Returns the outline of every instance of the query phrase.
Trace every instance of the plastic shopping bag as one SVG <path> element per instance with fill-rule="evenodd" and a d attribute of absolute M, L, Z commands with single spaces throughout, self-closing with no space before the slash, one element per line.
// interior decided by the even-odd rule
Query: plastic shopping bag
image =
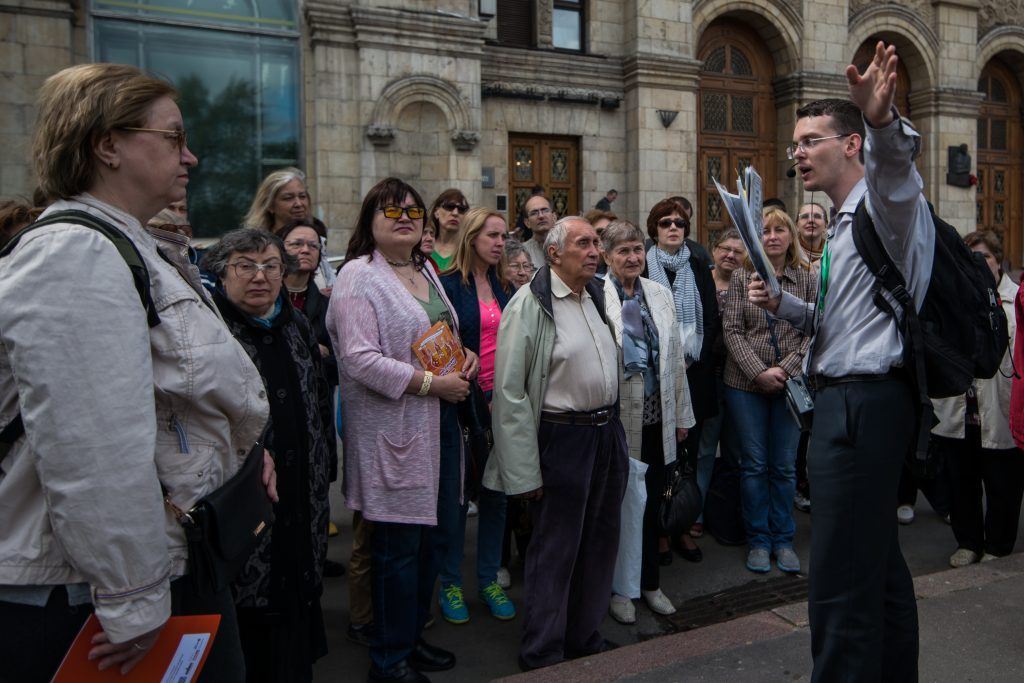
<path fill-rule="evenodd" d="M 612 586 L 613 593 L 633 599 L 640 597 L 643 526 L 643 517 L 647 499 L 645 477 L 648 466 L 636 458 L 629 458 L 629 471 L 626 489 L 621 509 L 620 538 Z"/>

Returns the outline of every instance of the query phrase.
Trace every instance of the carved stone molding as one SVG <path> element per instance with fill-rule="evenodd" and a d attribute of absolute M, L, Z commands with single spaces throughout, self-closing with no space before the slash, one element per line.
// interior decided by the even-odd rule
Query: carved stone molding
<path fill-rule="evenodd" d="M 501 97 L 517 99 L 544 101 L 558 101 L 571 103 L 599 105 L 604 108 L 617 108 L 624 97 L 622 91 L 617 91 L 567 87 L 560 88 L 555 86 L 502 81 L 484 81 L 482 85 L 482 97 Z"/>
<path fill-rule="evenodd" d="M 540 48 L 551 48 L 553 45 L 553 5 L 552 0 L 533 0 L 534 8 L 534 16 L 535 20 L 534 25 L 535 34 L 534 35 L 535 45 Z"/>
<path fill-rule="evenodd" d="M 71 20 L 75 19 L 75 3 L 70 0 L 1 0 L 0 5 L 0 13 L 7 13 L 66 19 Z"/>
<path fill-rule="evenodd" d="M 540 50 L 530 50 L 489 45 L 481 60 L 480 78 L 484 83 L 518 83 L 530 86 L 549 86 L 553 88 L 581 88 L 593 90 L 622 92 L 622 63 L 618 58 Z"/>
<path fill-rule="evenodd" d="M 977 118 L 979 106 L 984 97 L 983 93 L 972 90 L 948 88 L 936 88 L 909 93 L 908 99 L 915 120 L 939 115 L 972 118 Z"/>
<path fill-rule="evenodd" d="M 1020 26 L 1024 25 L 1024 0 L 986 0 L 979 9 L 978 18 L 978 34 L 979 38 L 987 33 L 992 29 L 999 26 L 1013 25 Z"/>
<path fill-rule="evenodd" d="M 366 135 L 375 147 L 387 147 L 393 142 L 395 135 L 395 128 L 391 126 L 383 124 L 371 124 L 366 127 Z"/>
<path fill-rule="evenodd" d="M 323 44 L 346 45 L 353 45 L 355 36 L 348 6 L 340 4 L 332 0 L 306 0 L 304 7 L 304 12 L 312 46 Z"/>
<path fill-rule="evenodd" d="M 915 23 L 919 23 L 931 30 L 935 20 L 934 0 L 902 0 L 898 2 L 879 2 L 875 0 L 849 0 L 849 22 L 851 26 L 858 20 L 863 18 L 858 15 L 868 12 L 883 14 L 897 13 L 906 17 L 916 19 Z"/>
<path fill-rule="evenodd" d="M 689 91 L 696 91 L 698 88 L 701 63 L 697 60 L 686 58 L 674 58 L 657 55 L 635 54 L 626 58 L 623 65 L 623 74 L 626 90 L 631 90 L 640 87 L 648 87 L 666 90 Z"/>
<path fill-rule="evenodd" d="M 457 130 L 451 135 L 451 139 L 456 149 L 460 151 L 472 151 L 479 144 L 481 137 L 479 133 L 475 131 L 465 130 Z"/>
<path fill-rule="evenodd" d="M 838 97 L 847 98 L 848 88 L 846 77 L 838 74 L 804 71 L 799 71 L 773 81 L 773 98 L 777 106 L 784 106 L 793 102 L 801 104 L 817 99 L 828 97 Z"/>

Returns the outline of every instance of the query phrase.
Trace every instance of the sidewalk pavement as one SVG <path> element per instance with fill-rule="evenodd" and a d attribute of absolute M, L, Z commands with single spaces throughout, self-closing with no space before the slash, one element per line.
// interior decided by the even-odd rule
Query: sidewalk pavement
<path fill-rule="evenodd" d="M 806 602 L 786 606 L 707 627 L 624 646 L 607 653 L 516 676 L 497 679 L 505 683 L 601 683 L 606 681 L 665 682 L 748 682 L 809 681 L 812 667 Z M 1017 554 L 982 564 L 915 577 L 920 627 L 920 680 L 924 682 L 1024 681 L 1024 554 Z"/>

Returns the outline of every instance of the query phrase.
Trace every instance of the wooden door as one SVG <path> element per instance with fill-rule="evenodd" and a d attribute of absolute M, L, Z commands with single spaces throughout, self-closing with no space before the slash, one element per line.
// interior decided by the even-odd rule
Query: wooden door
<path fill-rule="evenodd" d="M 720 231 L 732 225 L 711 178 L 716 178 L 733 193 L 736 189 L 737 171 L 752 163 L 762 178 L 764 198 L 777 196 L 775 152 L 777 132 L 771 82 L 773 69 L 771 56 L 758 35 L 742 24 L 729 21 L 713 23 L 701 37 L 698 56 L 702 63 L 698 109 L 699 155 L 696 239 L 706 244 Z"/>
<path fill-rule="evenodd" d="M 1019 86 L 1012 72 L 998 60 L 993 60 L 984 68 L 977 89 L 986 96 L 980 107 L 977 132 L 977 168 L 976 221 L 978 230 L 991 230 L 997 233 L 1003 242 L 1005 256 L 1012 268 L 1020 268 L 1024 259 L 1021 220 L 1021 161 L 1024 144 L 1022 138 L 1020 109 L 1022 100 Z"/>
<path fill-rule="evenodd" d="M 509 194 L 510 198 L 509 219 L 510 226 L 515 226 L 524 204 L 531 195 L 533 187 L 538 185 L 543 187 L 545 196 L 551 201 L 553 211 L 560 217 L 579 213 L 580 195 L 578 182 L 579 172 L 579 138 L 515 134 L 509 134 Z"/>

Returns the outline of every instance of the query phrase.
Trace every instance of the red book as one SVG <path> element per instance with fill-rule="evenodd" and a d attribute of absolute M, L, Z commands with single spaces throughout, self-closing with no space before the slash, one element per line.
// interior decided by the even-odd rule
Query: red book
<path fill-rule="evenodd" d="M 88 653 L 92 647 L 91 641 L 93 636 L 101 631 L 101 625 L 94 614 L 87 620 L 73 643 L 51 683 L 191 683 L 197 679 L 214 641 L 221 617 L 217 615 L 205 615 L 170 617 L 161 632 L 156 644 L 136 666 L 126 675 L 121 675 L 119 664 L 99 672 L 97 660 L 88 660 Z"/>

